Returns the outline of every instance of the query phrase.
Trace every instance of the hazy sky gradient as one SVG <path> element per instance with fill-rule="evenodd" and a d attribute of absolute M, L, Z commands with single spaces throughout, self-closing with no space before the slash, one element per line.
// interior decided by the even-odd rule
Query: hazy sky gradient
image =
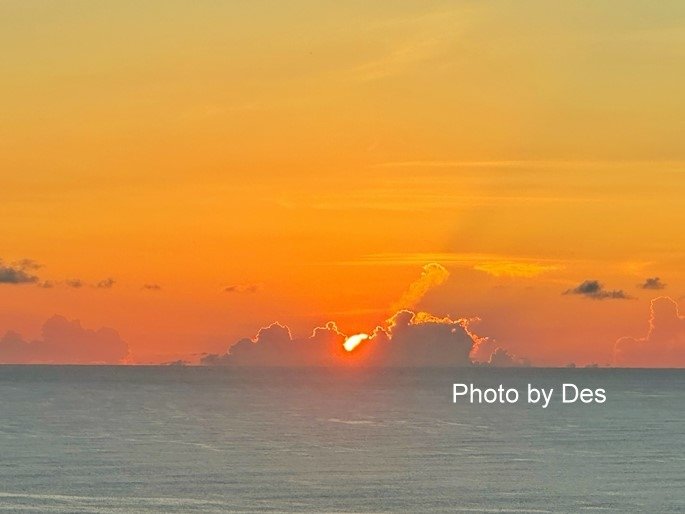
<path fill-rule="evenodd" d="M 610 362 L 617 338 L 646 336 L 651 298 L 665 294 L 678 301 L 685 293 L 684 265 L 685 129 L 685 5 L 681 2 L 352 2 L 16 2 L 0 4 L 0 43 L 5 50 L 0 88 L 1 260 L 7 267 L 29 257 L 43 266 L 31 272 L 39 282 L 0 284 L 0 334 L 12 329 L 31 341 L 40 337 L 42 323 L 57 314 L 91 327 L 114 327 L 129 345 L 132 362 L 164 361 L 224 350 L 233 342 L 277 320 L 304 337 L 316 326 L 333 319 L 344 333 L 369 332 L 394 312 L 393 307 L 428 262 L 442 263 L 451 275 L 413 307 L 442 316 L 481 318 L 477 331 L 538 364 Z M 598 280 L 606 291 L 622 291 L 632 300 L 563 293 L 588 280 Z M 636 287 L 657 275 L 667 288 L 657 291 Z M 111 287 L 96 287 L 111 277 Z M 85 286 L 69 287 L 76 278 Z"/>

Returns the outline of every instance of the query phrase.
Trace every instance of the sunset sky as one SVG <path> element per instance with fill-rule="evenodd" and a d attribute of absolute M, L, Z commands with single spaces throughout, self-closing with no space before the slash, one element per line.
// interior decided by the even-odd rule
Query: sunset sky
<path fill-rule="evenodd" d="M 619 338 L 646 339 L 630 364 L 685 366 L 685 325 L 675 305 L 666 296 L 685 308 L 685 145 L 685 2 L 392 2 L 35 2 L 11 1 L 0 4 L 0 43 L 4 49 L 0 93 L 0 338 L 0 347 L 22 341 L 56 341 L 80 322 L 86 344 L 115 337 L 99 327 L 111 327 L 128 346 L 127 363 L 159 363 L 182 359 L 197 363 L 204 353 L 224 353 L 230 345 L 277 321 L 297 337 L 309 337 L 313 328 L 334 320 L 342 334 L 369 333 L 404 307 L 453 320 L 477 318 L 468 329 L 536 365 L 613 364 Z M 446 268 L 446 276 L 414 295 L 412 288 L 430 262 Z M 651 304 L 665 321 L 648 335 Z M 661 361 L 646 355 L 670 345 Z"/>

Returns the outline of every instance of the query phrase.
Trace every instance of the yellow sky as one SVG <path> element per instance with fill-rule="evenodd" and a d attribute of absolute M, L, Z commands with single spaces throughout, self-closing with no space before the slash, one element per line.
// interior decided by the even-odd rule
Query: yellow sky
<path fill-rule="evenodd" d="M 253 335 L 259 327 L 278 319 L 304 334 L 315 324 L 334 318 L 348 331 L 368 331 L 381 321 L 427 262 L 439 262 L 450 270 L 450 278 L 416 306 L 443 315 L 481 317 L 479 328 L 535 362 L 607 361 L 617 336 L 644 334 L 652 292 L 635 288 L 648 277 L 661 276 L 676 300 L 685 292 L 683 267 L 684 173 L 685 5 L 679 2 L 603 2 L 583 3 L 515 2 L 309 2 L 71 2 L 64 4 L 5 2 L 0 6 L 0 45 L 4 48 L 0 99 L 1 259 L 8 264 L 28 257 L 44 265 L 36 273 L 56 287 L 0 284 L 0 332 L 11 329 L 36 338 L 44 320 L 57 312 L 93 327 L 112 326 L 122 333 L 137 360 L 157 360 L 222 349 L 239 337 Z M 637 300 L 595 300 L 560 294 L 588 279 L 599 279 L 608 289 L 623 289 Z M 117 281 L 111 289 L 89 287 L 110 276 Z M 73 289 L 62 282 L 76 277 L 89 285 Z M 160 284 L 161 290 L 141 289 L 144 284 Z"/>

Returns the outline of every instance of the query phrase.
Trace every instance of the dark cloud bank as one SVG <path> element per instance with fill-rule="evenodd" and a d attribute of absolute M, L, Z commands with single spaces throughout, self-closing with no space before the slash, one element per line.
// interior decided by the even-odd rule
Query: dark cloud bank
<path fill-rule="evenodd" d="M 474 360 L 491 350 L 480 364 L 505 365 L 519 365 L 521 362 L 487 338 L 479 338 L 470 332 L 468 326 L 471 320 L 443 318 L 438 318 L 426 313 L 400 310 L 388 320 L 385 327 L 378 327 L 350 353 L 343 348 L 346 337 L 333 322 L 316 328 L 309 337 L 294 338 L 288 328 L 276 322 L 261 329 L 253 339 L 243 339 L 231 346 L 224 355 L 211 354 L 202 358 L 203 365 L 253 366 L 332 366 L 347 362 L 369 366 L 402 367 L 434 366 L 439 367 L 470 366 Z"/>
<path fill-rule="evenodd" d="M 40 340 L 26 341 L 17 333 L 12 331 L 7 332 L 0 340 L 0 362 L 7 363 L 93 364 L 114 364 L 121 363 L 128 354 L 128 346 L 114 329 L 102 328 L 95 330 L 83 328 L 78 320 L 70 321 L 61 316 L 53 316 L 44 323 Z"/>

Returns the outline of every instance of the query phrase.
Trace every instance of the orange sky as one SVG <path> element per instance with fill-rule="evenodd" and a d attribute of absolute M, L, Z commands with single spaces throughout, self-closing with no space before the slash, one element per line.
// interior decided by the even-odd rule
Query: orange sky
<path fill-rule="evenodd" d="M 0 282 L 0 334 L 15 330 L 27 341 L 41 338 L 41 325 L 56 313 L 92 329 L 112 326 L 129 345 L 129 362 L 162 362 L 224 351 L 234 342 L 277 320 L 302 337 L 330 319 L 345 333 L 370 332 L 391 315 L 426 263 L 440 263 L 450 275 L 410 306 L 440 316 L 482 319 L 473 329 L 536 364 L 611 363 L 617 338 L 646 336 L 651 299 L 664 294 L 678 301 L 684 293 L 685 151 L 681 142 L 685 127 L 684 85 L 685 7 L 681 2 L 553 5 L 546 2 L 396 2 L 392 3 L 259 2 L 58 3 L 4 2 L 0 6 L 0 42 L 6 50 L 0 87 L 0 169 L 3 200 L 0 204 L 0 270 L 22 270 L 36 280 Z M 598 280 L 604 287 L 594 294 L 563 294 L 587 280 Z M 654 276 L 667 286 L 657 290 L 636 287 Z M 22 268 L 21 259 L 33 259 L 41 268 Z M 94 287 L 112 277 L 112 287 Z"/>

